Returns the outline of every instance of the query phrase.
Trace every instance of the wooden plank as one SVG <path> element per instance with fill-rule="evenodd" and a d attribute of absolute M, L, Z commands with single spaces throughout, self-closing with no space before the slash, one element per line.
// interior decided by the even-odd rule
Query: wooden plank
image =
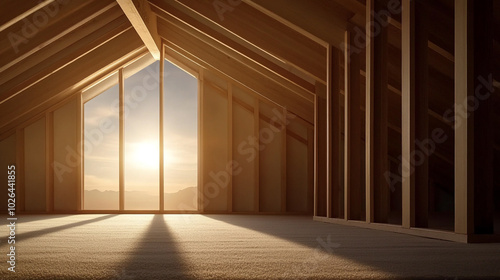
<path fill-rule="evenodd" d="M 167 50 L 167 54 L 178 57 L 177 53 L 202 65 L 218 73 L 229 76 L 233 80 L 244 85 L 246 87 L 264 97 L 271 100 L 276 103 L 287 107 L 300 117 L 312 123 L 312 102 L 294 94 L 283 94 L 290 91 L 288 89 L 270 79 L 266 76 L 249 68 L 246 64 L 232 59 L 218 50 L 209 46 L 187 34 L 170 34 L 166 40 Z"/>
<path fill-rule="evenodd" d="M 198 181 L 197 179 L 198 185 L 198 211 L 202 213 L 205 211 L 204 188 L 204 155 L 204 150 L 203 146 L 204 132 L 203 134 L 204 120 L 203 116 L 204 110 L 204 93 L 203 86 L 205 82 L 204 77 L 204 70 L 200 66 L 198 77 L 198 166 Z M 165 47 L 161 50 L 166 54 Z M 161 44 L 164 46 L 164 43 Z"/>
<path fill-rule="evenodd" d="M 319 204 L 318 197 L 319 190 L 318 181 L 319 172 L 318 169 L 319 160 L 318 151 L 318 122 L 319 100 L 318 102 L 319 96 L 315 94 L 314 99 L 314 132 L 313 139 L 314 137 L 313 144 L 314 155 L 313 172 L 314 174 L 313 179 L 314 183 L 313 192 L 313 206 L 314 204 L 313 212 L 313 216 L 318 216 L 319 209 L 318 202 Z"/>
<path fill-rule="evenodd" d="M 205 19 L 209 20 L 220 28 L 229 31 L 235 36 L 243 39 L 250 44 L 283 60 L 294 67 L 312 75 L 317 78 L 325 82 L 326 76 L 324 47 L 277 21 L 263 14 L 254 8 L 245 3 L 240 3 L 234 11 L 224 13 L 222 21 L 213 5 L 213 1 L 207 0 L 177 0 L 177 2 L 197 13 Z M 307 53 L 307 59 L 302 55 Z"/>
<path fill-rule="evenodd" d="M 415 41 L 415 5 L 414 1 L 408 0 L 402 0 L 402 225 L 405 229 L 415 226 L 415 213 L 414 209 L 415 205 L 415 176 L 411 168 L 411 154 L 414 149 L 415 133 L 415 51 L 414 47 Z"/>
<path fill-rule="evenodd" d="M 125 152 L 124 129 L 125 108 L 124 104 L 125 102 L 124 89 L 124 85 L 123 68 L 120 68 L 118 74 L 119 72 L 119 210 L 122 211 L 124 210 L 125 190 Z"/>
<path fill-rule="evenodd" d="M 115 70 L 121 64 L 137 55 L 143 53 L 143 47 L 138 36 L 134 34 L 135 30 L 131 29 L 110 40 L 106 43 L 76 60 L 37 84 L 27 89 L 5 102 L 0 104 L 0 109 L 3 113 L 0 117 L 0 129 L 2 133 L 18 125 L 31 116 L 42 112 L 52 105 L 76 92 L 111 69 Z"/>
<path fill-rule="evenodd" d="M 77 186 L 76 184 L 75 189 L 77 196 L 77 203 L 76 207 L 77 211 L 84 210 L 84 165 L 83 158 L 84 154 L 83 149 L 84 137 L 83 133 L 84 127 L 84 113 L 82 93 L 78 93 L 76 96 L 76 103 L 77 109 L 76 116 L 76 120 L 77 146 L 76 144 L 77 153 L 80 158 L 80 164 L 76 167 L 77 176 L 76 174 L 77 182 Z"/>
<path fill-rule="evenodd" d="M 465 125 L 456 127 L 455 132 L 455 170 L 454 174 L 455 178 L 455 232 L 459 234 L 474 234 L 474 228 L 474 155 L 473 142 L 474 134 L 472 122 L 467 121 Z M 473 13 L 473 5 L 471 0 L 455 0 L 455 88 L 455 107 L 463 100 L 465 100 L 474 92 L 473 69 Z M 455 118 L 459 113 L 455 110 Z"/>
<path fill-rule="evenodd" d="M 144 43 L 152 56 L 157 60 L 161 59 L 160 58 L 161 41 L 157 32 L 156 19 L 152 14 L 150 6 L 147 0 L 117 0 L 117 2 Z"/>
<path fill-rule="evenodd" d="M 175 5 L 175 2 L 171 2 L 172 7 L 178 7 L 165 10 L 157 6 L 153 6 L 152 9 L 158 16 L 165 20 L 173 22 L 179 25 L 187 25 L 198 31 L 203 33 L 217 41 L 223 45 L 255 62 L 257 64 L 269 70 L 277 75 L 282 77 L 288 81 L 295 84 L 312 93 L 314 92 L 314 85 L 308 78 L 293 71 L 286 63 L 275 58 L 265 53 L 259 53 L 258 51 L 241 44 L 236 40 L 231 39 L 231 35 L 223 32 L 218 32 L 210 26 L 210 22 L 197 20 L 187 14 L 180 11 L 177 8 L 184 10 L 181 5 Z"/>
<path fill-rule="evenodd" d="M 224 56 L 236 61 L 266 77 L 295 94 L 299 97 L 308 101 L 312 102 L 314 91 L 309 91 L 311 88 L 306 89 L 291 82 L 286 78 L 277 74 L 260 64 L 238 53 L 221 43 L 194 29 L 175 20 L 172 22 L 161 19 L 159 22 L 159 33 L 167 37 L 167 41 L 177 42 L 179 44 L 185 46 L 185 44 L 182 44 L 186 38 L 191 42 L 190 44 L 206 45 L 207 47 L 216 49 L 219 53 L 223 53 Z M 207 61 L 211 61 L 208 56 L 204 56 L 203 59 Z M 229 60 L 226 57 L 224 61 Z"/>
<path fill-rule="evenodd" d="M 327 71 L 327 80 L 326 103 L 326 197 L 326 217 L 331 218 L 332 216 L 332 174 L 332 165 L 333 161 L 332 156 L 332 139 L 333 135 L 332 126 L 332 97 L 336 94 L 333 90 L 334 87 L 333 82 L 334 82 L 332 73 L 334 65 L 333 66 L 334 60 L 334 55 L 333 46 L 329 45 L 327 48 L 327 59 L 326 63 Z"/>
<path fill-rule="evenodd" d="M 72 2 L 60 6 L 59 16 L 50 19 L 46 13 L 47 23 L 36 30 L 36 36 L 34 36 L 24 44 L 12 45 L 8 37 L 0 42 L 0 51 L 2 55 L 0 58 L 0 72 L 2 72 L 18 63 L 33 54 L 87 23 L 106 11 L 116 6 L 116 2 L 107 0 L 108 1 Z M 12 32 L 21 36 L 19 32 L 23 27 L 25 22 L 19 22 L 3 31 L 4 33 L 8 33 Z"/>
<path fill-rule="evenodd" d="M 49 213 L 53 212 L 54 208 L 54 171 L 52 165 L 54 161 L 54 137 L 53 133 L 54 129 L 53 112 L 47 112 L 45 115 L 45 170 L 46 174 L 45 177 L 46 181 L 45 184 L 46 192 L 45 190 L 46 198 L 46 212 Z"/>
<path fill-rule="evenodd" d="M 6 29 L 37 11 L 41 9 L 54 2 L 56 0 L 45 0 L 39 1 L 36 4 L 31 1 L 21 1 L 12 0 L 8 1 L 3 1 L 2 6 L 2 14 L 0 17 L 0 32 Z"/>
<path fill-rule="evenodd" d="M 365 184 L 366 191 L 365 195 L 366 211 L 366 221 L 369 223 L 373 222 L 375 217 L 374 208 L 375 205 L 374 200 L 374 179 L 375 159 L 376 151 L 374 145 L 374 131 L 375 125 L 374 121 L 375 87 L 375 70 L 374 72 L 376 58 L 375 53 L 375 44 L 373 41 L 378 39 L 373 35 L 372 25 L 374 24 L 373 17 L 375 10 L 375 0 L 366 0 L 366 38 L 372 38 L 367 40 L 366 45 L 366 67 L 365 76 L 366 80 L 365 84 L 366 88 L 365 123 L 366 134 L 365 147 L 366 151 Z M 379 55 L 378 50 L 377 51 L 377 55 Z"/>
<path fill-rule="evenodd" d="M 164 142 L 165 144 L 164 137 L 165 134 L 164 129 L 164 118 L 165 96 L 164 91 L 165 83 L 164 85 L 165 65 L 165 54 L 163 44 L 161 45 L 159 77 L 159 132 L 159 149 L 160 153 L 159 158 L 159 204 L 159 211 L 163 212 L 165 210 L 164 189 L 165 180 L 164 175 L 165 170 L 164 165 Z"/>
<path fill-rule="evenodd" d="M 38 64 L 34 65 L 27 64 L 32 67 L 27 69 L 19 75 L 5 83 L 0 91 L 0 103 L 4 102 L 36 84 L 49 76 L 75 61 L 79 58 L 109 41 L 112 38 L 126 31 L 130 28 L 129 24 L 119 19 L 117 19 L 78 42 L 61 50 L 57 53 Z M 57 49 L 58 46 L 53 47 Z"/>
<path fill-rule="evenodd" d="M 417 10 L 415 14 L 416 18 L 415 33 L 415 123 L 415 139 L 421 141 L 429 138 L 429 117 L 428 113 L 429 107 L 429 69 L 428 65 L 429 57 L 428 53 L 429 23 L 430 19 L 427 14 L 427 10 L 423 8 L 421 3 L 415 3 Z M 413 157 L 415 172 L 415 227 L 428 227 L 429 213 L 429 158 L 425 155 L 422 160 L 417 157 L 425 154 L 414 146 L 415 155 Z"/>
<path fill-rule="evenodd" d="M 341 123 L 342 119 L 341 112 L 341 100 L 340 87 L 341 82 L 340 78 L 341 74 L 340 63 L 340 58 L 341 52 L 335 48 L 331 48 L 331 60 L 330 64 L 331 70 L 329 76 L 331 80 L 331 96 L 329 105 L 331 109 L 330 110 L 331 123 L 329 126 L 331 130 L 330 134 L 331 140 L 329 144 L 331 148 L 330 156 L 331 160 L 330 175 L 332 195 L 332 208 L 331 213 L 333 217 L 340 218 L 343 211 L 341 208 L 343 204 L 344 198 L 340 196 L 343 185 L 341 184 L 342 176 L 341 171 L 342 166 L 341 162 L 342 158 L 341 135 Z"/>
<path fill-rule="evenodd" d="M 346 0 L 336 1 L 327 0 L 311 1 L 298 1 L 276 0 L 271 1 L 261 0 L 242 0 L 246 3 L 263 11 L 269 11 L 265 14 L 273 13 L 280 18 L 277 18 L 293 23 L 292 28 L 298 31 L 302 30 L 314 36 L 313 38 L 320 38 L 320 40 L 325 41 L 332 45 L 337 46 L 341 45 L 343 41 L 344 30 L 347 28 L 349 19 L 353 17 L 352 11 L 348 10 L 353 3 L 345 4 Z M 293 27 L 297 25 L 300 29 Z M 359 6 L 363 6 L 361 3 Z"/>
<path fill-rule="evenodd" d="M 227 112 L 228 120 L 227 124 L 228 134 L 227 141 L 228 145 L 227 148 L 228 158 L 228 162 L 233 160 L 233 99 L 233 87 L 232 83 L 227 82 Z M 233 177 L 232 175 L 228 177 L 227 192 L 227 210 L 229 213 L 233 212 Z M 243 105 L 247 103 L 241 102 Z"/>
<path fill-rule="evenodd" d="M 0 76 L 0 84 L 4 84 L 20 76 L 25 80 L 24 73 L 34 73 L 41 72 L 39 68 L 47 68 L 51 65 L 62 60 L 71 53 L 75 53 L 76 50 L 83 49 L 84 45 L 88 44 L 104 34 L 108 31 L 117 27 L 117 25 L 124 24 L 130 27 L 130 24 L 119 7 L 116 6 L 99 15 L 93 20 L 72 31 L 65 36 L 52 43 L 50 48 L 44 48 L 29 56 L 29 61 L 25 60 L 21 64 L 17 64 L 16 67 L 11 67 L 8 71 L 4 71 L 2 76 Z M 92 48 L 88 47 L 85 49 L 89 50 Z M 2 85 L 2 91 L 4 90 Z"/>

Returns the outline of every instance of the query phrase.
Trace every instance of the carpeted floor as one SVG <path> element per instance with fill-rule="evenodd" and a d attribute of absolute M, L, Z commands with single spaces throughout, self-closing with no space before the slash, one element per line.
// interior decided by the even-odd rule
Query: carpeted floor
<path fill-rule="evenodd" d="M 500 244 L 461 244 L 360 228 L 314 222 L 311 217 L 289 216 L 203 215 L 27 215 L 19 217 L 16 235 L 16 274 L 7 270 L 7 226 L 2 227 L 0 238 L 1 264 L 0 279 L 388 279 L 428 279 L 500 279 Z"/>

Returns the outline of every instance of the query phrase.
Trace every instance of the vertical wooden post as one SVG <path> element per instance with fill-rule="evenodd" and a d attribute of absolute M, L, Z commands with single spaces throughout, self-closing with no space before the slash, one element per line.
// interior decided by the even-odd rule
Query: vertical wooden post
<path fill-rule="evenodd" d="M 329 75 L 331 83 L 330 100 L 327 105 L 330 107 L 329 125 L 330 131 L 329 135 L 331 140 L 328 143 L 330 150 L 330 167 L 328 171 L 330 175 L 331 197 L 331 213 L 332 217 L 340 217 L 342 202 L 344 198 L 340 196 L 341 180 L 341 157 L 342 159 L 341 150 L 341 119 L 340 88 L 340 52 L 330 45 L 330 57 L 331 55 L 330 71 Z"/>
<path fill-rule="evenodd" d="M 333 69 L 333 58 L 334 54 L 332 45 L 329 45 L 326 51 L 326 57 L 327 79 L 326 102 L 326 217 L 331 218 L 332 216 L 332 182 L 333 178 L 332 169 L 333 160 L 332 155 L 332 132 L 332 99 L 335 94 L 333 91 L 333 77 L 332 73 Z"/>
<path fill-rule="evenodd" d="M 228 95 L 227 102 L 227 109 L 228 121 L 227 125 L 228 133 L 228 147 L 227 151 L 228 155 L 228 160 L 231 161 L 233 160 L 233 88 L 231 82 L 227 82 Z M 227 194 L 227 212 L 232 213 L 233 191 L 233 177 L 232 175 L 228 177 Z"/>
<path fill-rule="evenodd" d="M 124 210 L 124 195 L 125 190 L 124 185 L 124 153 L 125 149 L 124 144 L 124 101 L 124 83 L 123 68 L 120 68 L 119 71 L 119 210 L 122 211 Z"/>
<path fill-rule="evenodd" d="M 164 55 L 165 55 L 164 45 L 162 44 L 160 56 L 159 71 L 159 133 L 159 193 L 159 211 L 162 212 L 165 210 L 164 207 L 165 203 L 164 198 L 164 145 L 164 109 L 165 105 L 164 94 L 164 74 L 165 69 L 164 65 L 165 59 Z"/>
<path fill-rule="evenodd" d="M 415 41 L 415 1 L 407 0 L 402 0 L 402 225 L 405 229 L 415 226 L 415 213 L 414 209 L 415 199 L 415 176 L 412 169 L 412 151 L 414 151 L 415 127 L 415 51 L 414 47 Z"/>
<path fill-rule="evenodd" d="M 366 155 L 365 182 L 366 194 L 365 192 L 366 200 L 366 221 L 369 223 L 374 222 L 374 152 L 374 116 L 374 87 L 375 83 L 374 78 L 375 73 L 374 68 L 375 57 L 374 54 L 374 33 L 373 35 L 371 26 L 373 22 L 374 0 L 366 0 L 366 79 L 366 99 L 365 114 L 366 120 L 365 124 L 366 134 L 365 143 Z"/>
<path fill-rule="evenodd" d="M 203 120 L 204 104 L 204 75 L 203 68 L 199 67 L 198 94 L 198 166 L 197 164 L 198 169 L 197 173 L 198 173 L 197 187 L 198 195 L 198 212 L 204 212 L 204 150 L 204 141 L 203 143 L 204 136 L 203 132 L 204 124 Z"/>
<path fill-rule="evenodd" d="M 84 118 L 84 106 L 82 98 L 82 94 L 81 92 L 77 94 L 76 101 L 77 110 L 76 114 L 77 126 L 76 130 L 77 134 L 77 147 L 76 145 L 78 155 L 80 160 L 80 164 L 77 168 L 77 185 L 75 186 L 77 194 L 77 204 L 76 208 L 78 212 L 79 211 L 84 210 L 84 156 L 83 151 L 84 151 L 83 147 L 84 143 L 83 134 L 84 126 L 83 122 Z"/>
<path fill-rule="evenodd" d="M 317 216 L 318 214 L 318 191 L 319 193 L 318 187 L 319 189 L 318 182 L 318 162 L 319 158 L 318 153 L 318 121 L 319 101 L 319 97 L 317 93 L 316 93 L 314 97 L 314 154 L 314 181 L 313 202 L 314 200 L 313 216 Z"/>
<path fill-rule="evenodd" d="M 363 197 L 361 195 L 361 181 L 360 177 L 361 167 L 361 131 L 360 96 L 360 68 L 359 55 L 351 51 L 351 45 L 353 34 L 347 30 L 345 34 L 345 118 L 345 193 L 346 201 L 345 205 L 346 209 L 346 219 L 360 220 L 363 216 L 361 212 L 362 208 L 361 205 Z"/>
<path fill-rule="evenodd" d="M 54 156 L 53 129 L 54 124 L 53 119 L 53 112 L 47 112 L 45 115 L 45 164 L 46 180 L 45 184 L 46 190 L 46 212 L 53 212 L 54 208 L 54 183 L 53 160 Z"/>
<path fill-rule="evenodd" d="M 415 98 L 415 140 L 423 141 L 429 138 L 429 96 L 428 43 L 428 23 L 429 19 L 426 15 L 426 11 L 421 3 L 415 3 L 417 11 L 416 15 L 415 34 Z M 415 172 L 415 227 L 428 227 L 429 211 L 429 159 L 425 152 L 422 151 L 415 146 L 413 156 Z"/>

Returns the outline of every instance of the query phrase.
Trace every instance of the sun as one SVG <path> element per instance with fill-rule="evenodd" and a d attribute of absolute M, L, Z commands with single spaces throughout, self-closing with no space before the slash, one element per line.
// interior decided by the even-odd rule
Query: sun
<path fill-rule="evenodd" d="M 133 149 L 133 158 L 134 162 L 137 166 L 141 168 L 152 169 L 159 169 L 159 147 L 158 143 L 152 142 L 141 142 L 139 143 L 135 143 Z M 167 149 L 164 149 L 164 164 L 169 165 L 173 160 L 173 156 L 171 151 Z"/>
<path fill-rule="evenodd" d="M 157 143 L 151 142 L 142 142 L 134 144 L 133 158 L 136 165 L 142 168 L 153 169 L 157 169 L 159 166 L 159 147 Z"/>

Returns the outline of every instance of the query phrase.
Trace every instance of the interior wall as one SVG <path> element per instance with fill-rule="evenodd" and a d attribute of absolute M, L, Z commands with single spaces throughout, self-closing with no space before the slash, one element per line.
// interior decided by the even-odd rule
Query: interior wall
<path fill-rule="evenodd" d="M 78 168 L 80 168 L 80 157 L 77 151 L 78 142 L 77 135 L 77 106 L 79 106 L 77 99 L 73 99 L 59 109 L 55 110 L 53 115 L 54 123 L 54 149 L 54 161 L 52 165 L 54 172 L 54 211 L 77 210 L 77 196 L 79 183 L 78 180 Z"/>
<path fill-rule="evenodd" d="M 313 130 L 312 125 L 291 114 L 286 116 L 283 109 L 277 105 L 240 86 L 227 81 L 214 73 L 204 71 L 202 82 L 203 94 L 202 98 L 203 162 L 203 200 L 204 210 L 208 212 L 265 212 L 272 213 L 289 212 L 312 213 L 313 206 L 312 159 Z"/>
<path fill-rule="evenodd" d="M 0 141 L 0 155 L 1 153 L 0 161 L 0 165 L 2 169 L 2 174 L 4 174 L 1 178 L 2 182 L 7 182 L 8 178 L 7 167 L 11 165 L 15 165 L 16 163 L 16 135 L 14 134 Z M 0 201 L 3 201 L 0 204 L 0 212 L 6 212 L 8 207 L 7 208 L 8 193 L 6 189 L 0 192 Z M 18 171 L 18 166 L 16 165 L 16 177 L 19 176 Z M 2 184 L 7 188 L 7 183 Z M 20 198 L 16 198 L 17 201 Z M 16 190 L 16 194 L 18 193 Z M 16 188 L 17 190 L 17 183 Z"/>
<path fill-rule="evenodd" d="M 46 150 L 46 125 L 45 116 L 24 129 L 24 171 L 25 207 L 25 211 L 46 211 Z"/>

